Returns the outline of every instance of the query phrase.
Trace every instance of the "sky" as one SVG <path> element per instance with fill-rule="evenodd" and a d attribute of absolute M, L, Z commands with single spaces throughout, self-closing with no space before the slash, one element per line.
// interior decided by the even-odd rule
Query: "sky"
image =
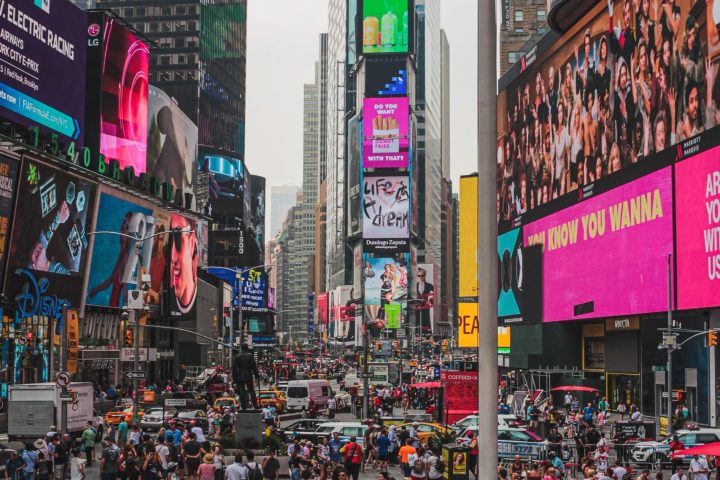
<path fill-rule="evenodd" d="M 247 165 L 252 173 L 266 177 L 268 192 L 271 186 L 289 184 L 302 185 L 303 99 L 303 84 L 314 82 L 314 67 L 318 56 L 319 34 L 327 31 L 328 19 L 327 6 L 328 0 L 266 0 L 248 3 L 248 35 L 246 103 L 246 151 Z M 477 86 L 477 45 L 476 40 L 477 0 L 442 0 L 442 26 L 445 30 L 450 44 L 450 79 L 451 177 L 455 186 L 460 175 L 477 171 Z"/>

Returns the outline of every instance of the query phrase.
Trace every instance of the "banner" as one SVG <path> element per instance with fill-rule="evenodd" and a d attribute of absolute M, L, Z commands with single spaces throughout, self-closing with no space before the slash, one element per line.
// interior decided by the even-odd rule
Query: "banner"
<path fill-rule="evenodd" d="M 577 319 L 600 318 L 642 314 L 667 310 L 667 257 L 673 250 L 673 219 L 671 166 L 660 170 L 588 199 L 523 227 L 524 246 L 542 245 L 543 322 Z"/>
<path fill-rule="evenodd" d="M 407 97 L 395 97 L 391 98 L 365 98 L 363 102 L 363 168 L 408 168 L 409 164 L 409 106 Z"/>
<path fill-rule="evenodd" d="M 328 292 L 322 292 L 317 295 L 317 306 L 318 324 L 327 332 L 328 318 Z"/>
<path fill-rule="evenodd" d="M 465 371 L 441 370 L 441 375 L 440 380 L 444 387 L 444 394 L 445 410 L 461 410 L 476 411 L 478 407 L 478 375 L 477 371 Z"/>
<path fill-rule="evenodd" d="M 12 222 L 12 212 L 17 189 L 17 180 L 19 165 L 18 161 L 9 157 L 0 156 L 0 276 L 5 269 L 5 264 L 7 260 L 8 244 Z M 2 280 L 0 277 L 0 284 Z"/>
<path fill-rule="evenodd" d="M 193 318 L 195 313 L 197 289 L 197 270 L 199 258 L 199 251 L 198 239 L 196 235 L 196 222 L 178 214 L 173 213 L 171 217 L 171 226 L 169 264 L 168 272 L 169 284 L 166 296 L 166 313 L 172 317 L 178 317 Z"/>
<path fill-rule="evenodd" d="M 370 176 L 366 175 L 363 180 L 363 239 L 409 239 L 409 206 L 410 208 L 408 176 Z"/>
<path fill-rule="evenodd" d="M 400 328 L 400 321 L 402 306 L 401 304 L 388 304 L 384 305 L 385 315 L 387 320 L 386 327 L 388 329 L 394 329 L 396 330 Z"/>
<path fill-rule="evenodd" d="M 401 305 L 401 311 L 405 307 L 408 296 L 408 254 L 402 254 L 392 258 L 371 258 L 365 254 L 365 283 L 364 288 L 365 322 L 371 336 L 377 337 L 383 329 L 387 328 L 386 305 L 397 304 Z"/>
<path fill-rule="evenodd" d="M 366 58 L 365 63 L 365 97 L 400 96 L 407 96 L 407 63 L 405 59 L 388 61 L 384 59 L 376 59 Z"/>
<path fill-rule="evenodd" d="M 498 236 L 497 246 L 498 256 L 498 317 L 504 325 L 538 323 L 542 322 L 542 248 L 538 245 L 523 247 L 520 227 Z"/>
<path fill-rule="evenodd" d="M 77 372 L 79 356 L 78 358 L 79 338 L 79 327 L 78 312 L 75 310 L 67 310 L 67 317 L 66 331 L 67 339 L 67 370 L 70 374 L 74 374 Z"/>
<path fill-rule="evenodd" d="M 479 308 L 477 303 L 465 303 L 461 302 L 457 304 L 458 310 L 458 348 L 478 348 L 478 318 Z"/>
<path fill-rule="evenodd" d="M 477 222 L 478 210 L 477 204 L 478 200 L 478 175 L 460 177 L 459 212 L 458 232 L 459 236 L 459 297 L 478 297 L 478 265 L 477 260 L 478 238 L 478 226 Z"/>
<path fill-rule="evenodd" d="M 362 122 L 358 116 L 355 116 L 348 121 L 347 161 L 348 167 L 348 182 L 347 186 L 348 194 L 348 235 L 352 236 L 360 234 L 362 230 L 361 208 L 362 198 L 362 177 L 363 171 L 361 163 L 362 139 Z"/>
<path fill-rule="evenodd" d="M 412 42 L 413 18 L 409 0 L 362 0 L 362 7 L 362 54 L 398 54 L 409 53 L 409 46 Z"/>

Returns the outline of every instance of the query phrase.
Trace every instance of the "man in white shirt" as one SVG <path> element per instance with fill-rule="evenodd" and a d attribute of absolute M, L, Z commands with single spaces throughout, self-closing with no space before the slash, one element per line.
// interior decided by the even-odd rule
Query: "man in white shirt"
<path fill-rule="evenodd" d="M 683 467 L 679 467 L 674 475 L 672 475 L 671 480 L 688 480 L 687 476 L 684 473 Z"/>
<path fill-rule="evenodd" d="M 635 406 L 635 409 L 632 413 L 631 417 L 631 421 L 635 422 L 639 422 L 643 421 L 643 416 L 639 409 L 638 410 Z"/>
<path fill-rule="evenodd" d="M 709 480 L 708 470 L 708 464 L 705 458 L 695 455 L 693 459 L 690 463 L 690 471 L 692 475 L 693 480 Z"/>
<path fill-rule="evenodd" d="M 573 398 L 570 392 L 569 391 L 565 394 L 564 401 L 564 405 L 566 409 L 566 410 L 570 411 Z"/>
<path fill-rule="evenodd" d="M 167 443 L 169 443 L 167 437 L 165 439 L 165 443 L 162 443 L 156 446 L 155 450 L 161 463 L 161 465 L 163 472 L 166 472 L 168 467 L 169 447 L 168 449 Z M 172 442 L 172 440 L 169 441 Z"/>
<path fill-rule="evenodd" d="M 196 424 L 193 428 L 192 426 L 191 432 L 195 434 L 197 442 L 202 443 L 206 441 L 202 428 Z"/>
<path fill-rule="evenodd" d="M 237 454 L 234 459 L 234 463 L 226 468 L 225 475 L 226 480 L 245 480 L 247 477 L 247 469 L 242 463 L 242 454 Z"/>

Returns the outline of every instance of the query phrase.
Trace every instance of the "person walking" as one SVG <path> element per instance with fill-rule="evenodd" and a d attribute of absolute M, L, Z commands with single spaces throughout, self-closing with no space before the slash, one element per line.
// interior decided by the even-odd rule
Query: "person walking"
<path fill-rule="evenodd" d="M 276 452 L 274 450 L 270 450 L 267 455 L 263 461 L 262 467 L 263 477 L 266 480 L 279 480 L 280 464 L 275 455 Z"/>
<path fill-rule="evenodd" d="M 356 437 L 351 435 L 350 442 L 344 446 L 344 453 L 345 469 L 350 477 L 354 480 L 359 480 L 359 475 L 363 460 L 363 449 L 356 441 Z"/>
<path fill-rule="evenodd" d="M 410 462 L 412 459 L 414 464 L 414 458 L 410 457 L 417 457 L 417 450 L 413 447 L 412 443 L 412 439 L 408 438 L 404 446 L 399 449 L 399 455 L 404 478 L 410 476 L 412 464 Z"/>
<path fill-rule="evenodd" d="M 85 429 L 82 434 L 83 448 L 85 452 L 86 456 L 86 463 L 89 468 L 93 465 L 94 457 L 94 451 L 96 443 L 97 436 L 97 432 L 93 426 L 92 421 L 88 421 L 88 423 Z"/>

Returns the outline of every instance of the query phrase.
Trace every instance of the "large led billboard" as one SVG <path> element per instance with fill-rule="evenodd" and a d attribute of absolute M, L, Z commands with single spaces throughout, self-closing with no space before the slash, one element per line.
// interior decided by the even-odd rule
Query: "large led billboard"
<path fill-rule="evenodd" d="M 387 176 L 375 176 L 365 175 L 363 179 L 363 202 L 362 207 L 363 237 L 367 239 L 407 239 L 409 235 L 409 210 L 410 206 L 409 195 L 408 176 L 391 175 Z"/>
<path fill-rule="evenodd" d="M 178 214 L 172 214 L 170 224 L 168 279 L 168 286 L 166 296 L 166 313 L 172 317 L 181 317 L 192 318 L 195 312 L 197 288 L 197 270 L 201 255 L 201 246 L 198 241 L 195 221 Z"/>
<path fill-rule="evenodd" d="M 88 112 L 94 108 L 94 116 L 87 121 L 99 121 L 99 151 L 105 156 L 106 162 L 117 161 L 121 170 L 132 166 L 136 175 L 146 172 L 146 158 L 148 127 L 148 84 L 150 55 L 148 45 L 117 20 L 108 16 L 95 14 L 90 17 L 90 24 L 87 28 L 89 40 L 94 40 L 93 34 L 102 38 L 101 44 L 89 46 L 90 55 L 96 58 L 89 58 L 88 79 L 96 85 L 88 90 L 89 96 L 98 93 L 92 89 L 100 85 L 99 100 L 88 106 Z"/>
<path fill-rule="evenodd" d="M 406 307 L 408 296 L 408 254 L 400 254 L 393 257 L 373 258 L 366 254 L 364 260 L 364 303 L 365 325 L 371 336 L 378 337 L 384 328 L 392 329 L 391 320 L 398 320 L 398 315 Z M 393 328 L 398 328 L 399 320 Z"/>
<path fill-rule="evenodd" d="M 708 25 L 717 33 L 717 9 L 710 1 L 707 5 L 688 0 L 673 0 L 652 9 L 653 2 L 599 2 L 564 36 L 551 44 L 542 41 L 527 53 L 500 82 L 497 113 L 498 137 L 497 217 L 501 234 L 518 226 L 520 217 L 564 195 L 574 196 L 593 183 L 637 163 L 649 162 L 652 156 L 717 124 L 720 90 L 714 82 L 718 47 L 717 34 L 708 32 Z"/>
<path fill-rule="evenodd" d="M 172 185 L 175 189 L 188 193 L 194 193 L 194 186 L 197 167 L 198 129 L 191 119 L 185 115 L 176 102 L 164 91 L 154 86 L 150 86 L 148 92 L 148 126 L 147 149 L 147 170 L 152 177 Z"/>
<path fill-rule="evenodd" d="M 246 174 L 243 161 L 229 153 L 204 147 L 200 149 L 198 165 L 199 171 L 209 174 L 208 181 L 208 199 L 212 212 L 230 214 L 242 218 L 244 206 L 245 182 L 244 178 Z"/>
<path fill-rule="evenodd" d="M 523 242 L 525 246 L 542 245 L 543 322 L 642 314 L 667 310 L 667 259 L 673 248 L 673 215 L 671 166 L 660 170 L 585 200 L 570 207 L 523 226 Z"/>
<path fill-rule="evenodd" d="M 478 209 L 478 178 L 476 174 L 471 176 L 464 176 L 460 178 L 459 208 L 459 220 L 458 225 L 459 233 L 459 297 L 478 297 L 478 264 L 477 260 L 478 240 L 477 215 Z"/>
<path fill-rule="evenodd" d="M 681 161 L 675 165 L 675 184 L 677 279 L 677 305 L 679 309 L 709 308 L 720 305 L 720 163 L 718 159 L 720 147 L 715 148 Z"/>
<path fill-rule="evenodd" d="M 12 222 L 12 214 L 17 187 L 18 172 L 19 164 L 18 160 L 4 156 L 0 156 L 0 277 L 4 271 L 7 257 L 8 244 Z"/>
<path fill-rule="evenodd" d="M 42 277 L 47 280 L 44 292 L 25 292 L 31 294 L 55 295 L 59 299 L 67 299 L 73 307 L 80 305 L 88 248 L 88 238 L 87 233 L 92 222 L 95 205 L 96 184 L 49 165 L 37 161 L 26 156 L 22 163 L 7 264 L 5 293 L 11 300 L 27 285 L 40 286 Z"/>
<path fill-rule="evenodd" d="M 362 197 L 361 190 L 362 167 L 361 162 L 362 136 L 362 123 L 356 115 L 348 121 L 348 140 L 347 145 L 348 179 L 348 232 L 349 236 L 357 235 L 362 231 L 361 206 Z"/>
<path fill-rule="evenodd" d="M 243 2 L 227 3 L 223 2 L 207 1 L 202 4 L 200 19 L 200 49 L 201 55 L 204 59 L 241 58 L 245 57 L 247 11 L 247 4 Z"/>
<path fill-rule="evenodd" d="M 12 121 L 25 125 L 38 125 L 43 132 L 58 134 L 62 140 L 84 142 L 86 48 L 85 43 L 85 32 L 87 28 L 87 14 L 67 0 L 39 1 L 4 0 L 0 13 L 0 58 L 2 65 L 0 69 L 0 115 Z"/>
<path fill-rule="evenodd" d="M 363 168 L 408 168 L 409 162 L 409 136 L 408 132 L 409 120 L 409 106 L 407 97 L 394 97 L 392 98 L 364 98 L 363 103 Z"/>
<path fill-rule="evenodd" d="M 135 242 L 125 236 L 109 234 L 95 235 L 86 297 L 86 304 L 121 308 L 127 304 L 127 291 L 136 288 L 139 262 L 135 249 Z M 147 273 L 152 274 L 151 263 L 155 249 L 154 241 L 164 242 L 161 236 L 152 237 L 156 232 L 156 220 L 152 209 L 137 203 L 137 199 L 119 192 L 108 193 L 102 192 L 100 196 L 97 221 L 95 227 L 95 231 L 115 232 L 140 238 L 151 237 L 143 243 L 142 257 Z"/>
<path fill-rule="evenodd" d="M 411 13 L 409 0 L 362 0 L 362 51 L 364 55 L 385 53 L 393 54 L 409 53 L 409 45 L 412 40 L 412 25 L 413 17 Z"/>
<path fill-rule="evenodd" d="M 407 96 L 407 64 L 405 60 L 391 60 L 383 58 L 379 59 L 367 59 L 365 62 L 365 97 L 402 96 Z"/>
<path fill-rule="evenodd" d="M 265 234 L 265 206 L 266 178 L 259 176 L 251 175 L 251 193 L 252 197 L 251 204 L 251 225 L 255 234 L 255 241 L 259 250 L 260 258 L 264 258 Z"/>

